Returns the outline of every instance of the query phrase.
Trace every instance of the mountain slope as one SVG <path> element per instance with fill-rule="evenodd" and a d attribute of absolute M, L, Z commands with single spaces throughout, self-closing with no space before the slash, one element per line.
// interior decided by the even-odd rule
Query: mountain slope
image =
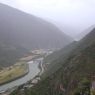
<path fill-rule="evenodd" d="M 79 93 L 83 93 L 82 95 L 87 94 L 88 95 L 90 95 L 90 87 L 91 77 L 95 76 L 95 45 L 95 29 L 93 29 L 87 36 L 78 42 L 77 43 L 75 46 L 75 48 L 69 54 L 67 59 L 65 60 L 64 61 L 64 56 L 60 56 L 63 60 L 56 59 L 59 60 L 57 64 L 61 64 L 61 67 L 57 70 L 53 74 L 49 76 L 45 79 L 41 81 L 36 85 L 30 89 L 25 89 L 25 95 L 81 95 L 81 94 Z M 20 90 L 18 89 L 11 94 L 12 95 L 20 95 Z M 51 62 L 51 64 L 55 64 L 53 63 Z M 54 69 L 54 67 L 51 68 Z M 50 70 L 49 72 L 51 73 Z"/>
<path fill-rule="evenodd" d="M 95 25 L 93 25 L 91 26 L 87 29 L 79 34 L 75 37 L 77 39 L 75 40 L 80 40 L 84 38 L 86 35 L 90 33 L 90 31 L 92 31 L 95 26 Z"/>
<path fill-rule="evenodd" d="M 41 19 L 31 15 L 25 13 L 18 10 L 2 4 L 0 4 L 0 35 L 2 35 L 2 37 L 0 37 L 0 38 L 4 37 L 3 40 L 7 39 L 6 40 L 10 43 L 10 42 L 24 47 L 25 48 L 29 49 L 42 48 L 59 48 L 63 47 L 71 42 L 72 40 L 71 38 L 60 31 L 57 27 L 52 24 Z"/>
<path fill-rule="evenodd" d="M 17 46 L 15 46 L 11 44 L 12 45 L 7 45 L 3 43 L 1 44 L 0 42 L 0 69 L 2 69 L 2 67 L 6 67 L 14 64 L 22 57 L 26 54 L 29 53 L 27 49 Z"/>
<path fill-rule="evenodd" d="M 70 43 L 72 40 L 71 38 L 63 33 L 55 26 L 50 23 L 47 22 L 41 19 L 31 15 L 27 14 L 16 9 L 10 7 L 6 5 L 0 4 L 0 66 L 5 67 L 5 66 L 9 66 L 13 64 L 21 57 L 28 52 L 28 50 L 43 48 L 60 48 Z"/>

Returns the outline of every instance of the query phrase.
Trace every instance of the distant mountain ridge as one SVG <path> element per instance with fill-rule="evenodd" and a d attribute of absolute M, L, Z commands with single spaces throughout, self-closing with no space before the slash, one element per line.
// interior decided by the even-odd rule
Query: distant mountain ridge
<path fill-rule="evenodd" d="M 2 4 L 0 4 L 0 36 L 1 34 L 3 38 L 4 36 L 8 41 L 9 39 L 9 43 L 12 42 L 10 43 L 18 44 L 25 48 L 29 49 L 40 48 L 61 48 L 70 43 L 73 40 L 70 37 L 60 31 L 57 27 L 50 23 L 39 18 L 32 15 L 27 14 L 18 10 Z"/>

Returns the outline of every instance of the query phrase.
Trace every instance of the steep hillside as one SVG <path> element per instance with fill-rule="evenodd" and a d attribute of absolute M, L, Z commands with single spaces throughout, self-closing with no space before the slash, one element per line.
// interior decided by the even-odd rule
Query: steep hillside
<path fill-rule="evenodd" d="M 72 40 L 71 38 L 60 31 L 57 27 L 52 24 L 41 19 L 32 15 L 27 14 L 16 9 L 10 7 L 6 5 L 0 4 L 0 37 L 3 41 L 7 40 L 8 43 L 13 43 L 17 45 L 19 44 L 19 45 L 24 47 L 25 48 L 29 49 L 46 48 L 59 48 L 63 47 L 71 42 Z"/>
<path fill-rule="evenodd" d="M 62 49 L 55 52 L 45 58 L 44 61 L 45 64 L 49 63 L 51 65 L 46 65 L 45 72 L 42 76 L 42 78 L 44 78 L 51 75 L 55 72 L 61 67 L 62 67 L 62 66 L 69 57 L 70 53 L 72 53 L 72 51 L 76 48 L 77 44 L 77 43 L 75 40 L 74 42 L 68 45 Z"/>
<path fill-rule="evenodd" d="M 82 93 L 82 95 L 86 94 L 86 95 L 90 95 L 90 89 L 91 77 L 95 76 L 95 38 L 95 29 L 93 29 L 87 36 L 77 43 L 74 47 L 76 47 L 71 51 L 73 52 L 69 52 L 68 56 L 69 57 L 65 59 L 67 60 L 63 60 L 66 58 L 63 56 L 59 56 L 61 57 L 61 61 L 59 58 L 55 61 L 59 63 L 57 63 L 55 67 L 52 67 L 53 70 L 56 66 L 58 66 L 57 64 L 61 64 L 61 67 L 57 70 L 53 74 L 49 76 L 45 79 L 44 79 L 36 85 L 30 89 L 25 89 L 24 92 L 25 95 L 81 95 L 80 93 Z M 21 95 L 21 93 L 19 89 L 18 89 L 11 94 L 12 95 Z M 53 61 L 53 63 L 51 62 L 51 64 L 55 64 Z M 49 71 L 51 73 L 52 73 L 52 69 L 51 72 Z"/>

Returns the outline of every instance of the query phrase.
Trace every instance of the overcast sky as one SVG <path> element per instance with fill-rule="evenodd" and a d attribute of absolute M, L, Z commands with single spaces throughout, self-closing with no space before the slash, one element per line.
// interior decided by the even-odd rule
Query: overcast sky
<path fill-rule="evenodd" d="M 65 32 L 73 36 L 74 36 L 79 33 L 83 31 L 87 28 L 90 27 L 90 26 L 95 24 L 95 0 L 0 0 L 1 3 L 7 4 L 13 7 L 20 9 L 24 11 L 35 15 L 43 18 L 54 23 L 59 27 L 61 27 L 59 28 L 65 31 L 63 32 Z"/>

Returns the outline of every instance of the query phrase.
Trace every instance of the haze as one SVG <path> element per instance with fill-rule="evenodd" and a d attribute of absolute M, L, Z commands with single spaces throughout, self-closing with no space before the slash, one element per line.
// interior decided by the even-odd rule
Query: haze
<path fill-rule="evenodd" d="M 19 9 L 26 12 L 37 16 L 40 17 L 44 18 L 44 19 L 49 21 L 55 24 L 64 32 L 72 36 L 73 37 L 74 37 L 81 32 L 83 32 L 86 28 L 90 27 L 90 26 L 95 24 L 95 0 L 0 0 L 0 3 L 3 3 Z"/>

